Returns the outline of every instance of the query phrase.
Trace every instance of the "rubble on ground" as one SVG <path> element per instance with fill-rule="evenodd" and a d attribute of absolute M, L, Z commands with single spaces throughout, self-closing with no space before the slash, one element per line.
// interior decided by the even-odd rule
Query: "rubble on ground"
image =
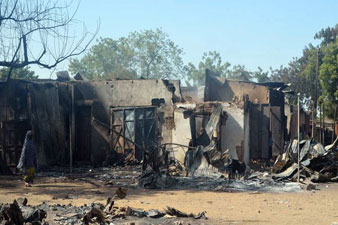
<path fill-rule="evenodd" d="M 37 176 L 44 177 L 50 177 L 56 180 L 64 180 L 67 182 L 77 181 L 88 182 L 99 187 L 107 186 L 117 188 L 139 189 L 140 188 L 166 190 L 164 189 L 181 190 L 194 190 L 213 191 L 236 192 L 250 192 L 254 191 L 265 192 L 285 192 L 300 191 L 299 184 L 292 184 L 286 179 L 277 180 L 272 178 L 270 173 L 256 172 L 252 171 L 244 176 L 237 177 L 236 179 L 229 179 L 229 175 L 227 170 L 222 171 L 216 170 L 214 171 L 209 168 L 200 168 L 195 172 L 195 176 L 184 176 L 184 170 L 182 176 L 182 166 L 177 163 L 170 163 L 171 171 L 175 170 L 180 171 L 179 176 L 170 176 L 170 169 L 161 168 L 160 172 L 156 172 L 150 168 L 149 170 L 142 172 L 141 166 L 108 167 L 98 168 L 88 167 L 74 168 L 72 179 L 68 178 L 67 173 L 67 168 L 51 168 L 49 171 L 39 172 Z M 209 157 L 211 160 L 215 160 L 215 157 Z M 76 196 L 65 196 L 72 198 Z M 175 165 L 180 168 L 174 168 Z M 222 158 L 225 154 L 221 154 Z M 214 156 L 214 154 L 209 155 Z"/>
<path fill-rule="evenodd" d="M 171 224 L 179 218 L 190 218 L 194 220 L 203 219 L 207 219 L 205 211 L 197 214 L 190 213 L 186 213 L 172 207 L 168 207 L 162 211 L 155 209 L 145 210 L 128 207 L 115 206 L 114 204 L 116 197 L 120 198 L 117 191 L 116 194 L 113 198 L 108 198 L 106 205 L 98 203 L 93 203 L 90 205 L 85 205 L 78 207 L 70 205 L 50 205 L 46 203 L 37 206 L 21 205 L 16 200 L 11 204 L 0 204 L 0 224 L 9 225 L 18 225 L 31 224 L 38 225 L 61 224 L 101 224 L 99 225 L 123 224 L 134 219 L 142 220 L 146 224 Z M 201 223 L 194 222 L 194 224 L 199 224 Z"/>
<path fill-rule="evenodd" d="M 321 144 L 311 140 L 304 140 L 300 142 L 300 176 L 303 181 L 308 180 L 315 183 L 322 182 L 338 182 L 338 148 L 337 150 L 338 137 L 335 142 L 331 145 L 327 146 L 324 148 Z M 279 156 L 278 156 L 272 169 L 275 174 L 273 176 L 275 180 L 291 180 L 295 181 L 297 176 L 298 164 L 298 144 L 297 140 L 293 140 L 287 147 L 285 153 Z"/>
<path fill-rule="evenodd" d="M 43 209 L 35 207 L 30 207 L 26 205 L 27 203 L 27 199 L 22 203 L 24 204 L 19 204 L 17 200 L 14 200 L 13 203 L 0 205 L 0 220 L 1 224 L 10 225 L 21 225 L 30 223 L 31 224 L 37 225 L 42 224 L 42 222 L 47 216 L 47 212 Z"/>
<path fill-rule="evenodd" d="M 91 166 L 85 166 L 77 167 L 73 168 L 73 173 L 71 177 L 69 175 L 69 168 L 63 167 L 54 167 L 43 170 L 36 173 L 37 177 L 48 177 L 53 179 L 56 181 L 71 181 L 71 180 L 87 182 L 94 182 L 100 184 L 109 186 L 134 188 L 138 188 L 138 179 L 141 174 L 141 168 L 140 164 L 135 166 L 127 166 L 105 167 L 95 168 Z"/>

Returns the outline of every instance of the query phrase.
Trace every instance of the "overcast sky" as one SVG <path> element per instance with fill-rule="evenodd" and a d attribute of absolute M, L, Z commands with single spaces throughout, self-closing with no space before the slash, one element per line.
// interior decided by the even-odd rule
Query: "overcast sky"
<path fill-rule="evenodd" d="M 277 1 L 267 0 L 245 1 L 235 0 L 231 1 L 221 0 L 119 0 L 81 0 L 76 18 L 85 23 L 88 30 L 95 31 L 98 21 L 100 21 L 100 29 L 97 37 L 108 37 L 116 39 L 122 36 L 126 36 L 129 32 L 147 29 L 162 28 L 176 44 L 184 49 L 184 63 L 192 62 L 198 64 L 204 51 L 215 50 L 220 52 L 223 60 L 228 61 L 232 64 L 242 64 L 251 70 L 256 70 L 259 65 L 264 69 L 286 65 L 294 57 L 300 56 L 305 45 L 311 42 L 315 43 L 313 35 L 322 28 L 335 25 L 338 21 L 338 1 L 334 0 L 317 1 L 311 0 L 284 0 Z M 39 74 L 40 78 L 50 78 L 50 71 L 33 68 Z M 57 66 L 57 70 L 67 70 L 69 61 Z M 79 28 L 78 33 L 82 34 Z"/>

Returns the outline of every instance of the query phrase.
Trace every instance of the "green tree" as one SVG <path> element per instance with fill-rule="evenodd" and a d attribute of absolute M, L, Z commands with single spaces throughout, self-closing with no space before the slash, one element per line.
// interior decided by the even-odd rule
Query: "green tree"
<path fill-rule="evenodd" d="M 335 67 L 334 61 L 335 49 L 335 45 L 338 32 L 338 24 L 334 27 L 329 27 L 321 30 L 315 34 L 314 38 L 322 41 L 317 48 L 311 44 L 307 45 L 304 49 L 301 57 L 292 59 L 289 63 L 287 67 L 281 67 L 278 69 L 270 69 L 271 80 L 278 81 L 291 84 L 291 89 L 301 94 L 301 100 L 305 108 L 309 108 L 310 99 L 315 99 L 315 96 L 320 97 L 320 101 L 324 101 L 329 115 L 333 115 L 333 109 L 332 105 L 336 104 L 333 97 L 333 89 L 336 90 L 338 86 L 334 86 L 335 80 L 335 76 L 333 72 Z M 290 103 L 296 104 L 296 96 L 288 96 Z M 317 78 L 317 68 L 320 68 L 320 76 Z M 324 58 L 325 60 L 325 66 L 324 63 Z"/>
<path fill-rule="evenodd" d="M 11 73 L 11 78 L 15 79 L 19 79 L 32 80 L 38 79 L 38 75 L 35 75 L 35 72 L 30 70 L 29 67 L 23 67 L 25 68 L 13 69 Z M 0 68 L 0 79 L 2 80 L 6 80 L 8 76 L 8 74 L 10 70 L 10 68 L 6 67 L 2 67 L 4 68 Z"/>
<path fill-rule="evenodd" d="M 183 49 L 178 46 L 171 40 L 170 40 L 168 35 L 160 29 L 154 30 L 146 30 L 139 32 L 133 32 L 128 35 L 127 39 L 134 52 L 136 66 L 135 68 L 139 76 L 146 78 L 178 79 L 183 78 L 183 61 L 182 57 L 183 53 Z"/>
<path fill-rule="evenodd" d="M 253 77 L 252 75 L 253 73 L 247 70 L 244 65 L 235 65 L 230 72 L 229 76 L 228 77 L 235 80 L 247 81 L 251 81 Z"/>
<path fill-rule="evenodd" d="M 182 61 L 183 50 L 177 46 L 174 42 L 170 40 L 167 34 L 160 29 L 154 30 L 146 30 L 139 32 L 132 32 L 126 37 L 115 40 L 108 38 L 101 38 L 82 59 L 75 59 L 71 60 L 69 68 L 72 74 L 79 73 L 90 79 L 95 80 L 103 79 L 124 78 L 133 79 L 142 77 L 147 78 L 181 79 L 183 75 L 183 59 Z"/>
<path fill-rule="evenodd" d="M 320 67 L 320 83 L 322 88 L 322 92 L 321 99 L 324 103 L 329 116 L 332 117 L 334 116 L 334 111 L 338 104 L 338 43 L 336 39 L 335 43 L 330 43 L 322 48 L 323 56 L 322 63 Z"/>
<path fill-rule="evenodd" d="M 269 72 L 267 70 L 265 73 L 261 67 L 258 67 L 258 71 L 256 71 L 253 73 L 253 77 L 258 81 L 256 82 L 266 82 L 271 80 L 269 76 Z"/>
<path fill-rule="evenodd" d="M 329 45 L 331 43 L 335 43 L 338 35 L 338 24 L 336 24 L 335 27 L 328 27 L 324 29 L 323 29 L 315 34 L 314 38 L 317 39 L 322 40 L 321 45 Z"/>
<path fill-rule="evenodd" d="M 230 71 L 229 68 L 231 64 L 228 62 L 223 62 L 220 53 L 219 53 L 215 51 L 204 52 L 203 54 L 201 62 L 199 63 L 197 68 L 193 63 L 188 63 L 184 68 L 185 71 L 189 80 L 192 81 L 194 86 L 197 86 L 204 85 L 205 79 L 205 73 L 206 69 L 212 70 L 214 72 L 219 76 L 222 77 L 226 77 L 228 76 Z"/>
<path fill-rule="evenodd" d="M 290 82 L 289 77 L 289 67 L 284 67 L 282 64 L 278 69 L 274 69 L 271 67 L 268 69 L 270 70 L 269 75 L 270 73 L 269 79 L 270 81 L 281 82 L 287 83 Z"/>
<path fill-rule="evenodd" d="M 304 79 L 302 84 L 303 88 L 303 92 L 313 99 L 317 96 L 315 95 L 320 96 L 321 91 L 321 87 L 318 81 L 319 77 L 317 77 L 317 62 L 320 67 L 322 55 L 320 50 L 318 47 L 314 47 L 311 43 L 303 50 L 303 56 L 299 59 L 301 66 L 301 71 L 300 76 L 304 76 Z M 316 87 L 316 83 L 317 81 L 318 85 Z"/>
<path fill-rule="evenodd" d="M 128 42 L 125 38 L 121 38 L 118 40 L 114 40 L 110 38 L 100 38 L 97 44 L 92 47 L 85 55 L 81 60 L 77 59 L 71 59 L 69 67 L 70 72 L 73 74 L 79 73 L 84 76 L 91 80 L 111 79 L 116 78 L 128 78 L 132 79 L 137 77 L 136 70 L 133 68 L 134 56 L 135 58 L 133 49 L 129 46 Z"/>
<path fill-rule="evenodd" d="M 306 47 L 303 52 L 303 56 L 299 59 L 302 66 L 302 70 L 299 76 L 303 76 L 304 78 L 301 82 L 300 87 L 301 85 L 304 93 L 305 93 L 313 99 L 315 99 L 315 96 L 320 97 L 319 100 L 320 102 L 324 102 L 329 116 L 333 114 L 333 109 L 332 105 L 336 104 L 334 100 L 330 94 L 332 91 L 328 90 L 331 86 L 328 84 L 334 83 L 334 75 L 329 75 L 332 71 L 335 66 L 332 60 L 328 60 L 334 56 L 335 51 L 332 50 L 337 40 L 338 30 L 338 24 L 334 27 L 330 27 L 323 29 L 315 34 L 314 38 L 322 41 L 319 46 L 315 47 L 311 44 Z M 325 64 L 323 67 L 324 59 L 325 57 Z"/>
<path fill-rule="evenodd" d="M 296 95 L 287 95 L 288 102 L 291 104 L 297 104 L 297 93 L 301 93 L 301 102 L 303 103 L 304 107 L 304 108 L 308 108 L 310 103 L 309 101 L 310 97 L 308 88 L 306 87 L 310 86 L 307 84 L 306 77 L 302 75 L 301 71 L 302 73 L 303 66 L 300 59 L 296 58 L 293 58 L 286 67 L 282 66 L 281 65 L 278 69 L 274 69 L 270 68 L 270 73 L 271 81 L 282 82 L 286 84 L 290 84 L 290 89 L 294 91 Z"/>

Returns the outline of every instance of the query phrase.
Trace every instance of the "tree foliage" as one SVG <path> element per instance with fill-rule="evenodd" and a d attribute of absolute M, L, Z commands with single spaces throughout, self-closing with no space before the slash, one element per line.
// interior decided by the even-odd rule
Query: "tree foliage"
<path fill-rule="evenodd" d="M 269 72 L 267 71 L 264 72 L 262 68 L 260 67 L 258 67 L 258 71 L 256 71 L 253 73 L 253 77 L 258 81 L 256 82 L 265 82 L 270 81 Z"/>
<path fill-rule="evenodd" d="M 243 65 L 235 65 L 230 72 L 228 78 L 236 80 L 249 81 L 251 81 L 253 77 L 252 76 L 253 73 L 247 70 L 245 66 Z"/>
<path fill-rule="evenodd" d="M 313 36 L 316 39 L 321 40 L 321 43 L 316 47 L 311 44 L 307 45 L 304 49 L 301 57 L 292 59 L 287 67 L 282 67 L 279 69 L 271 69 L 270 76 L 270 80 L 280 81 L 291 84 L 291 89 L 301 94 L 301 100 L 306 108 L 309 108 L 310 99 L 315 99 L 315 96 L 319 97 L 319 101 L 325 103 L 327 114 L 332 117 L 334 113 L 334 109 L 337 104 L 337 89 L 338 91 L 337 76 L 337 46 L 338 24 L 334 27 L 329 27 L 321 30 Z M 295 103 L 296 97 L 289 96 L 290 103 Z M 316 76 L 319 72 L 319 77 Z"/>
<path fill-rule="evenodd" d="M 85 56 L 81 60 L 77 59 L 72 59 L 69 66 L 69 70 L 74 74 L 78 72 L 83 75 L 89 79 L 94 80 L 117 78 L 135 78 L 137 77 L 135 69 L 133 67 L 134 57 L 134 53 L 132 48 L 130 47 L 125 38 L 121 38 L 118 40 L 114 40 L 110 38 L 100 38 L 97 44 L 93 46 Z"/>
<path fill-rule="evenodd" d="M 13 69 L 12 72 L 11 78 L 17 79 L 34 80 L 38 78 L 38 76 L 34 74 L 36 73 L 28 68 L 30 67 L 25 67 L 23 68 Z M 0 68 L 0 80 L 6 80 L 9 72 L 10 68 L 4 67 L 2 68 Z"/>
<path fill-rule="evenodd" d="M 204 52 L 203 54 L 201 62 L 196 66 L 192 63 L 191 62 L 187 64 L 184 68 L 188 80 L 192 81 L 194 86 L 197 86 L 204 85 L 205 79 L 205 73 L 206 69 L 212 70 L 214 72 L 219 76 L 222 77 L 227 77 L 229 74 L 229 68 L 231 64 L 228 62 L 223 62 L 220 53 L 219 53 L 215 51 Z"/>
<path fill-rule="evenodd" d="M 168 35 L 160 29 L 154 30 L 146 30 L 139 32 L 132 32 L 127 37 L 123 37 L 117 40 L 109 38 L 100 38 L 97 44 L 93 46 L 87 54 L 81 59 L 72 59 L 68 69 L 74 74 L 78 72 L 90 79 L 100 80 L 101 79 L 128 78 L 151 78 L 174 79 L 181 79 L 183 75 L 183 59 L 182 61 L 183 50 L 176 45 L 172 40 L 170 40 Z"/>
<path fill-rule="evenodd" d="M 334 43 L 330 43 L 322 48 L 323 55 L 322 63 L 320 67 L 320 81 L 322 89 L 322 94 L 321 99 L 324 103 L 327 110 L 329 116 L 332 117 L 334 116 L 334 111 L 338 104 L 338 44 L 336 39 Z"/>
<path fill-rule="evenodd" d="M 183 73 L 183 61 L 182 59 L 183 49 L 179 47 L 171 40 L 170 40 L 168 35 L 160 29 L 154 30 L 146 30 L 139 32 L 131 32 L 126 40 L 132 48 L 136 65 L 135 69 L 141 77 L 150 78 L 154 78 L 173 79 L 182 78 Z"/>
<path fill-rule="evenodd" d="M 314 38 L 317 39 L 321 40 L 321 45 L 329 45 L 331 43 L 335 43 L 337 39 L 338 33 L 338 24 L 336 24 L 335 27 L 328 27 L 324 29 L 321 29 L 320 31 L 315 34 Z"/>

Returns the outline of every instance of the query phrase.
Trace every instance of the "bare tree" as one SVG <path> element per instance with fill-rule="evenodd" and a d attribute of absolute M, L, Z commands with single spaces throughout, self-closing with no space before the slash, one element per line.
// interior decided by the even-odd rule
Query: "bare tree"
<path fill-rule="evenodd" d="M 80 4 L 74 5 L 72 1 L 52 0 L 0 0 L 0 66 L 6 67 L 10 68 L 7 79 L 9 80 L 13 69 L 22 68 L 29 65 L 37 65 L 43 68 L 51 69 L 70 57 L 78 55 L 84 52 L 94 38 L 97 33 L 98 27 L 94 34 L 87 31 L 83 25 L 83 33 L 79 35 L 78 33 L 71 33 L 71 28 L 79 22 L 74 17 Z M 69 10 L 74 7 L 74 10 Z"/>

